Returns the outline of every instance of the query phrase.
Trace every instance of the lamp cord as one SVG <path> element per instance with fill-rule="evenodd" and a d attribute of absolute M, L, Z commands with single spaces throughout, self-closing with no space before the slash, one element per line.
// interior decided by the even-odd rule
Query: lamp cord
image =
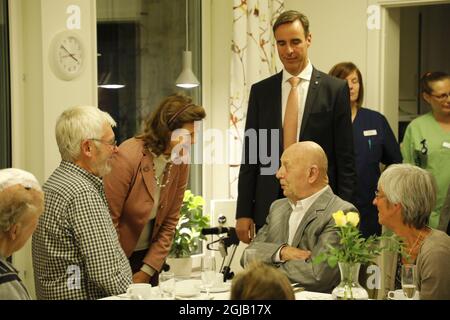
<path fill-rule="evenodd" d="M 189 0 L 186 0 L 186 19 L 185 17 L 186 23 L 186 51 L 190 51 L 188 49 L 189 32 L 188 21 L 188 14 Z"/>

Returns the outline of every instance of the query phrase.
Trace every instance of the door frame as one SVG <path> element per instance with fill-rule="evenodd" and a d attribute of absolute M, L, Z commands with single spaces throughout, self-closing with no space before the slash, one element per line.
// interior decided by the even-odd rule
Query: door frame
<path fill-rule="evenodd" d="M 370 30 L 367 31 L 367 78 L 371 88 L 367 96 L 368 105 L 379 106 L 379 111 L 386 116 L 396 136 L 398 136 L 398 130 L 399 114 L 398 110 L 399 96 L 399 70 L 400 48 L 400 8 L 410 6 L 436 5 L 449 4 L 450 0 L 368 0 L 368 5 L 378 5 L 380 8 L 380 29 Z"/>

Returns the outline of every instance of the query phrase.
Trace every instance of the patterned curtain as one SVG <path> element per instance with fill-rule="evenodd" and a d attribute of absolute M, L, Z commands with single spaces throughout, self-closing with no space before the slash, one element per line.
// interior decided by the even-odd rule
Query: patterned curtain
<path fill-rule="evenodd" d="M 237 198 L 237 183 L 242 152 L 242 147 L 249 94 L 251 85 L 281 70 L 281 65 L 277 57 L 276 48 L 272 30 L 273 23 L 284 9 L 284 0 L 234 0 L 233 12 L 234 16 L 233 23 L 232 56 L 231 60 L 230 95 L 229 103 L 230 111 L 229 149 L 230 153 L 229 169 L 230 181 L 230 198 Z"/>

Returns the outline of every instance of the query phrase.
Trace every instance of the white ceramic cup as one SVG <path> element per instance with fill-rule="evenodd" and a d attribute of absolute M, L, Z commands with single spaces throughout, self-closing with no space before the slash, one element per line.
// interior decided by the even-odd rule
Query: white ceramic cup
<path fill-rule="evenodd" d="M 144 283 L 132 283 L 134 284 L 130 284 L 128 288 L 126 293 L 127 295 L 130 299 L 139 300 L 152 299 L 154 294 L 153 293 L 152 287 L 150 284 Z"/>
<path fill-rule="evenodd" d="M 419 291 L 416 290 L 416 291 L 412 299 L 408 299 L 405 295 L 402 289 L 398 289 L 398 290 L 388 292 L 387 296 L 389 300 L 419 300 Z"/>

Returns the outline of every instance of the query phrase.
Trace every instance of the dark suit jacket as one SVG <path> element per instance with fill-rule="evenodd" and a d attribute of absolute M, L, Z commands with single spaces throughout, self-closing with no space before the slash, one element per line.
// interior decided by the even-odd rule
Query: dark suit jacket
<path fill-rule="evenodd" d="M 328 250 L 327 244 L 338 248 L 340 241 L 332 214 L 340 209 L 346 213 L 350 211 L 358 212 L 354 206 L 333 194 L 332 190 L 328 187 L 314 202 L 306 212 L 297 229 L 292 241 L 292 247 L 311 251 L 311 258 L 307 260 L 292 260 L 280 264 L 275 262 L 275 256 L 282 245 L 287 243 L 289 235 L 289 220 L 292 209 L 287 199 L 276 200 L 272 205 L 266 223 L 248 247 L 256 249 L 256 260 L 277 266 L 284 272 L 292 283 L 300 283 L 307 291 L 330 292 L 339 283 L 339 271 L 337 267 L 331 268 L 326 261 L 319 264 L 313 264 L 312 259 Z"/>
<path fill-rule="evenodd" d="M 245 139 L 243 161 L 240 167 L 236 218 L 252 217 L 257 226 L 262 226 L 269 211 L 270 204 L 280 196 L 280 186 L 274 172 L 269 175 L 260 173 L 270 167 L 279 168 L 280 158 L 283 150 L 281 92 L 282 71 L 253 85 L 250 94 L 245 130 L 253 129 L 257 131 L 262 129 L 278 130 L 278 137 L 267 133 L 267 139 L 258 137 L 257 155 L 249 143 L 249 139 Z M 356 180 L 354 160 L 352 127 L 348 85 L 346 81 L 332 77 L 320 71 L 313 69 L 300 130 L 300 141 L 313 141 L 319 144 L 324 150 L 328 159 L 328 171 L 329 183 L 334 192 L 344 200 L 351 200 Z M 268 163 L 261 155 L 268 154 L 277 163 Z"/>

